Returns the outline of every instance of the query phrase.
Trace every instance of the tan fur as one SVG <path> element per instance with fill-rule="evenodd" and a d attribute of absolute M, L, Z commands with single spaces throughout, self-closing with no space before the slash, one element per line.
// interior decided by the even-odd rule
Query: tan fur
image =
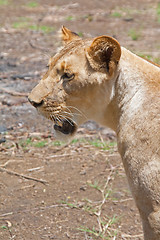
<path fill-rule="evenodd" d="M 29 99 L 34 106 L 36 104 L 38 111 L 61 126 L 63 125 L 63 120 L 72 121 L 70 125 L 74 123 L 76 127 L 88 119 L 92 119 L 103 125 L 108 126 L 114 130 L 117 134 L 119 152 L 120 152 L 130 187 L 141 217 L 144 231 L 144 240 L 160 240 L 160 68 L 145 60 L 137 56 L 126 49 L 120 46 L 118 42 L 112 38 L 104 36 L 93 39 L 82 40 L 69 30 L 65 28 L 62 29 L 63 39 L 66 43 L 63 49 L 57 55 L 50 59 L 50 63 L 49 70 L 37 86 L 31 92 Z M 55 133 L 59 136 L 67 138 L 75 132 L 64 134 L 55 129 Z"/>

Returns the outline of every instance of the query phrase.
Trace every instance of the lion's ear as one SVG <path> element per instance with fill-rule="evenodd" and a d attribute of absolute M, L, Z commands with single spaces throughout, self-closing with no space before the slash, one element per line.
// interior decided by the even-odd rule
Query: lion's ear
<path fill-rule="evenodd" d="M 73 32 L 67 28 L 63 26 L 62 27 L 61 31 L 62 35 L 61 36 L 62 40 L 65 44 L 70 42 L 74 40 L 80 39 L 79 35 Z"/>
<path fill-rule="evenodd" d="M 94 39 L 90 47 L 87 48 L 86 51 L 87 58 L 92 68 L 96 70 L 96 71 L 105 72 L 109 72 L 107 73 L 111 76 L 114 72 L 116 68 L 120 58 L 121 54 L 121 49 L 120 45 L 114 38 L 106 36 L 101 36 Z"/>

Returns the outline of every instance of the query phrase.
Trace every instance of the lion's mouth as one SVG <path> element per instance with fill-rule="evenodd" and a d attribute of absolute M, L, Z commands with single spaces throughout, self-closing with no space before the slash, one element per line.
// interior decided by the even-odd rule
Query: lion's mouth
<path fill-rule="evenodd" d="M 70 120 L 66 119 L 62 119 L 64 120 L 61 120 L 61 122 L 56 122 L 54 126 L 54 128 L 56 131 L 60 131 L 62 133 L 67 135 L 68 134 L 73 134 L 76 130 L 76 126 L 74 122 L 69 119 Z"/>

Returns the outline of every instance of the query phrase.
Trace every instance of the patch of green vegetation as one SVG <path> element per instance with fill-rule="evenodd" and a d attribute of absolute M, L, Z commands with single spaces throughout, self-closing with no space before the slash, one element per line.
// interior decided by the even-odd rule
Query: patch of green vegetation
<path fill-rule="evenodd" d="M 60 201 L 60 203 L 64 204 L 71 208 L 78 208 L 78 207 L 75 203 L 71 203 L 67 201 Z"/>
<path fill-rule="evenodd" d="M 19 143 L 21 147 L 24 147 L 22 148 L 26 149 L 30 146 L 40 148 L 45 147 L 47 143 L 47 140 L 36 141 L 32 140 L 34 139 L 28 138 L 25 140 L 20 141 L 20 143 Z"/>
<path fill-rule="evenodd" d="M 158 21 L 160 24 L 160 3 L 158 3 L 157 10 L 156 8 L 157 11 Z"/>
<path fill-rule="evenodd" d="M 32 139 L 31 138 L 27 138 L 25 142 L 25 140 L 23 141 L 24 145 L 28 145 L 32 144 Z"/>
<path fill-rule="evenodd" d="M 116 11 L 112 13 L 111 16 L 117 18 L 118 18 L 122 17 L 122 13 L 121 13 L 117 11 Z"/>
<path fill-rule="evenodd" d="M 73 21 L 74 19 L 75 18 L 71 15 L 69 16 L 67 16 L 66 19 L 68 21 Z"/>
<path fill-rule="evenodd" d="M 101 186 L 99 186 L 97 181 L 95 181 L 94 184 L 90 183 L 88 183 L 89 186 L 99 191 L 103 191 L 101 190 Z"/>
<path fill-rule="evenodd" d="M 141 10 L 133 8 L 128 8 L 116 7 L 112 13 L 111 14 L 112 17 L 118 18 L 123 17 L 127 19 L 129 18 L 129 19 L 131 18 L 132 19 L 136 13 L 137 16 L 137 14 L 141 14 Z"/>
<path fill-rule="evenodd" d="M 100 232 L 96 230 L 94 226 L 92 229 L 91 229 L 87 227 L 83 227 L 83 226 L 80 228 L 77 229 L 83 232 L 89 233 L 94 236 L 98 237 L 102 237 L 100 238 L 104 237 L 100 234 L 102 233 L 98 233 Z M 107 238 L 102 238 L 105 239 Z"/>
<path fill-rule="evenodd" d="M 135 41 L 139 39 L 140 35 L 140 31 L 139 33 L 136 29 L 130 29 L 128 33 L 128 34 L 132 39 L 133 40 Z"/>
<path fill-rule="evenodd" d="M 31 19 L 29 18 L 23 17 L 19 17 L 18 21 L 14 22 L 12 25 L 12 27 L 16 29 L 27 28 L 29 24 Z"/>
<path fill-rule="evenodd" d="M 72 140 L 71 143 L 71 144 L 82 143 L 86 143 L 86 139 L 82 138 L 78 138 L 77 140 L 76 138 Z"/>
<path fill-rule="evenodd" d="M 121 7 L 123 8 L 119 8 L 122 13 L 127 17 L 131 17 L 132 16 L 135 14 L 141 14 L 142 11 L 136 8 L 127 8 L 123 7 L 125 8 Z"/>
<path fill-rule="evenodd" d="M 57 141 L 52 142 L 52 145 L 55 146 L 60 146 L 64 144 L 62 141 L 61 141 L 55 140 Z"/>
<path fill-rule="evenodd" d="M 15 22 L 12 24 L 13 28 L 18 29 L 29 29 L 35 31 L 40 31 L 47 34 L 47 33 L 51 33 L 51 32 L 55 31 L 55 28 L 50 26 L 44 25 L 36 25 L 38 24 L 31 25 L 31 19 L 23 17 L 22 17 L 20 18 L 19 18 L 17 22 Z"/>
<path fill-rule="evenodd" d="M 153 57 L 153 56 L 148 54 L 138 53 L 137 55 L 145 59 L 153 62 L 154 63 L 160 64 L 160 57 Z"/>
<path fill-rule="evenodd" d="M 109 225 L 107 226 L 111 226 L 116 223 L 120 220 L 120 217 L 116 216 L 115 214 L 112 218 L 108 217 L 108 219 Z M 105 224 L 106 224 L 106 223 L 105 222 Z"/>
<path fill-rule="evenodd" d="M 35 1 L 31 1 L 33 2 L 28 2 L 26 5 L 27 7 L 34 8 L 40 5 Z"/>
<path fill-rule="evenodd" d="M 3 225 L 1 226 L 0 227 L 0 228 L 5 230 L 8 229 L 7 226 Z"/>
<path fill-rule="evenodd" d="M 139 56 L 146 59 L 151 61 L 152 60 L 152 56 L 150 55 L 146 55 L 142 53 L 138 54 Z"/>
<path fill-rule="evenodd" d="M 48 26 L 44 25 L 40 26 L 36 25 L 31 25 L 27 27 L 30 28 L 28 29 L 35 31 L 40 31 L 44 33 L 50 33 L 56 30 L 54 29 L 56 28 Z"/>
<path fill-rule="evenodd" d="M 153 57 L 153 62 L 158 63 L 156 64 L 160 64 L 160 57 L 155 57 L 154 59 Z"/>
<path fill-rule="evenodd" d="M 106 234 L 100 231 L 99 231 L 94 227 L 91 229 L 87 227 L 83 227 L 83 226 L 80 228 L 77 229 L 80 230 L 80 231 L 88 233 L 92 236 L 98 237 L 100 239 L 104 240 L 108 240 L 115 239 L 116 235 L 117 235 L 117 231 L 116 230 L 108 231 L 107 234 L 109 236 L 106 236 Z M 102 227 L 104 224 L 104 229 L 107 225 L 107 229 L 112 225 L 114 224 L 114 218 L 113 221 L 111 219 L 110 223 L 101 222 Z"/>
<path fill-rule="evenodd" d="M 81 37 L 83 37 L 83 33 L 82 32 L 78 32 L 78 35 Z"/>
<path fill-rule="evenodd" d="M 156 10 L 158 18 L 158 22 L 160 23 L 160 4 L 159 2 Z"/>
<path fill-rule="evenodd" d="M 47 142 L 46 140 L 44 140 L 37 142 L 33 143 L 33 146 L 39 148 L 46 146 Z"/>
<path fill-rule="evenodd" d="M 71 142 L 71 144 L 75 144 L 79 142 L 79 139 L 73 139 Z"/>
<path fill-rule="evenodd" d="M 12 26 L 12 27 L 16 29 L 20 29 L 28 27 L 29 22 L 27 21 L 29 20 L 20 20 L 18 21 L 13 23 Z"/>
<path fill-rule="evenodd" d="M 85 20 L 86 18 L 89 22 L 93 21 L 93 15 L 91 14 L 87 14 L 89 15 L 85 15 L 84 18 Z"/>
<path fill-rule="evenodd" d="M 84 211 L 88 212 L 90 215 L 94 215 L 97 219 L 99 225 L 91 227 L 85 226 L 81 226 L 81 227 L 77 229 L 82 232 L 85 232 L 87 238 L 90 239 L 94 239 L 111 240 L 116 239 L 117 233 L 118 235 L 118 230 L 116 229 L 115 224 L 119 221 L 120 217 L 114 215 L 111 217 L 107 216 L 103 217 L 102 210 L 103 212 L 103 205 L 105 204 L 105 200 L 110 199 L 110 194 L 112 194 L 112 192 L 108 187 L 106 183 L 104 186 L 100 186 L 98 182 L 94 182 L 94 184 L 90 183 L 87 183 L 89 186 L 101 192 L 102 196 L 102 201 L 95 202 L 91 202 L 93 201 L 88 199 L 83 199 L 83 202 L 80 201 L 80 203 L 76 202 L 71 202 L 67 200 L 71 197 L 69 197 L 65 200 L 59 202 L 66 207 L 66 206 L 72 209 L 75 208 Z"/>
<path fill-rule="evenodd" d="M 157 14 L 160 15 L 160 3 L 158 3 L 157 10 Z"/>
<path fill-rule="evenodd" d="M 95 208 L 91 205 L 93 204 L 87 203 L 83 208 L 83 210 L 90 213 L 91 214 L 96 214 L 97 210 L 97 208 Z"/>
<path fill-rule="evenodd" d="M 26 23 L 24 22 L 15 22 L 12 24 L 13 28 L 17 29 L 26 27 Z"/>
<path fill-rule="evenodd" d="M 0 6 L 5 6 L 9 4 L 9 1 L 7 0 L 0 0 Z"/>
<path fill-rule="evenodd" d="M 112 150 L 117 146 L 117 142 L 112 141 L 114 142 L 107 141 L 109 142 L 103 141 L 102 141 L 99 139 L 91 139 L 93 140 L 82 138 L 78 138 L 80 139 L 73 139 L 71 142 L 71 144 L 81 143 L 88 144 L 101 149 L 104 150 Z"/>
<path fill-rule="evenodd" d="M 97 139 L 93 140 L 89 140 L 88 142 L 89 144 L 98 148 L 101 148 L 103 150 L 111 150 L 118 144 L 115 142 L 107 142 L 103 141 L 103 143 L 101 140 Z"/>
<path fill-rule="evenodd" d="M 90 183 L 87 183 L 89 186 L 101 192 L 103 191 L 102 188 L 98 183 L 98 182 L 95 181 L 94 184 Z M 113 190 L 112 192 L 109 188 L 108 190 L 106 190 L 104 198 L 106 199 L 110 198 L 110 195 L 113 194 Z"/>

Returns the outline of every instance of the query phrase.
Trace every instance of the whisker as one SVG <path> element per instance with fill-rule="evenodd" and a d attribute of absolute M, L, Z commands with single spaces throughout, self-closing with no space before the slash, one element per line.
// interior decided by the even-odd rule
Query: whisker
<path fill-rule="evenodd" d="M 55 117 L 54 116 L 50 114 L 50 117 L 52 121 L 55 121 Z"/>
<path fill-rule="evenodd" d="M 72 112 L 67 106 L 64 106 L 71 114 Z"/>
<path fill-rule="evenodd" d="M 44 52 L 42 53 L 43 57 L 47 57 L 48 58 L 46 59 L 51 58 L 51 53 L 50 55 L 49 51 Z M 48 50 L 49 50 L 49 49 L 48 48 Z"/>
<path fill-rule="evenodd" d="M 67 118 L 63 115 L 58 115 L 62 117 L 69 123 L 73 126 L 73 123 L 71 122 L 75 122 L 73 120 L 67 117 Z"/>
<path fill-rule="evenodd" d="M 66 118 L 71 121 L 71 125 L 72 125 L 72 121 L 75 125 L 77 125 L 75 121 L 73 119 L 69 118 Z"/>
<path fill-rule="evenodd" d="M 75 125 L 71 122 L 72 121 L 66 118 L 66 121 L 73 126 Z"/>
<path fill-rule="evenodd" d="M 68 115 L 74 116 L 74 114 L 69 112 L 64 111 L 62 112 Z"/>
<path fill-rule="evenodd" d="M 77 108 L 73 106 L 67 106 L 68 110 L 70 109 L 68 108 L 73 109 L 74 109 L 80 113 L 80 115 L 85 117 L 87 121 L 88 119 L 84 113 Z"/>
<path fill-rule="evenodd" d="M 61 118 L 59 118 L 60 115 L 57 116 L 56 114 L 56 120 L 57 120 L 62 123 L 63 121 L 62 122 Z"/>
<path fill-rule="evenodd" d="M 52 113 L 50 115 L 50 119 L 54 121 L 55 122 L 59 122 L 63 123 L 63 120 L 65 120 L 70 124 L 73 126 L 73 122 L 76 126 L 76 122 L 70 117 L 72 117 L 77 113 L 70 113 L 65 111 L 60 114 L 56 114 Z M 68 116 L 69 115 L 71 116 Z"/>
<path fill-rule="evenodd" d="M 83 115 L 79 113 L 75 113 L 63 111 L 63 112 L 72 116 L 73 118 L 76 114 L 77 116 L 81 116 Z"/>
<path fill-rule="evenodd" d="M 62 121 L 58 116 L 54 114 L 50 114 L 51 121 L 52 120 L 55 122 L 59 122 L 57 121 L 62 122 Z"/>
<path fill-rule="evenodd" d="M 65 113 L 68 118 L 69 116 L 67 115 L 73 116 L 71 117 L 77 116 L 81 116 L 81 114 L 77 113 L 71 113 L 64 111 L 63 110 L 64 115 Z"/>

